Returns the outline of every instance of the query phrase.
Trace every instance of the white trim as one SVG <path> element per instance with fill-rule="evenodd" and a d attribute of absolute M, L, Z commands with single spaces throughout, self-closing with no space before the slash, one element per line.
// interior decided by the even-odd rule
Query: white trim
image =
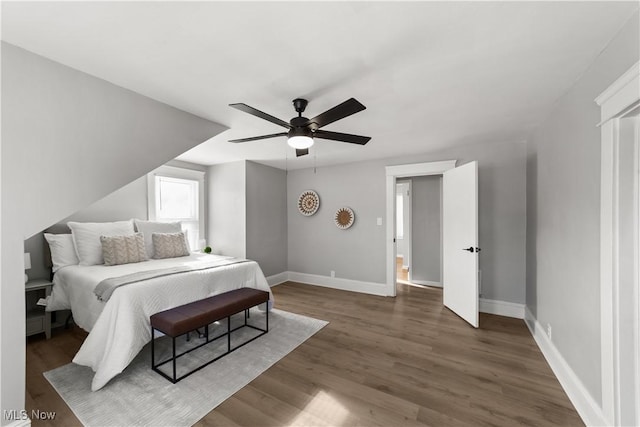
<path fill-rule="evenodd" d="M 413 270 L 412 266 L 413 262 L 412 254 L 413 234 L 412 236 L 413 230 L 412 222 L 413 220 L 413 204 L 412 200 L 413 196 L 412 180 L 407 181 L 408 186 L 407 203 L 407 216 L 408 220 L 405 226 L 405 230 L 407 230 L 406 237 L 406 249 L 408 257 L 405 259 L 403 259 L 403 268 L 408 270 L 407 275 L 410 282 L 413 274 Z M 403 205 L 404 203 L 404 196 L 403 194 Z M 403 208 L 403 214 L 404 212 L 404 206 Z"/>
<path fill-rule="evenodd" d="M 619 117 L 629 111 L 629 107 L 640 100 L 640 62 L 637 62 L 626 72 L 605 90 L 595 101 L 601 108 L 601 170 L 600 249 L 601 353 L 602 415 L 607 424 L 619 424 L 622 417 L 620 403 L 620 379 L 622 375 L 633 375 L 629 372 L 620 372 L 620 364 L 621 356 L 619 352 L 620 333 L 619 292 L 619 267 L 618 252 L 619 230 L 618 223 L 619 211 L 618 189 L 619 179 Z M 635 312 L 640 311 L 640 302 L 635 301 Z M 639 377 L 635 376 L 635 382 L 640 381 Z M 631 338 L 637 341 L 640 337 Z M 636 383 L 636 390 L 640 387 Z"/>
<path fill-rule="evenodd" d="M 173 166 L 164 165 L 155 169 L 147 174 L 147 200 L 148 220 L 152 221 L 156 221 L 156 176 L 160 176 L 174 178 L 197 181 L 198 185 L 198 237 L 195 242 L 189 242 L 198 248 L 201 241 L 206 241 L 205 205 L 208 203 L 205 192 L 205 172 L 196 170 Z"/>
<path fill-rule="evenodd" d="M 479 298 L 479 311 L 485 313 L 520 319 L 524 319 L 525 315 L 525 305 L 523 304 L 509 302 L 505 301 L 485 299 L 486 298 Z"/>
<path fill-rule="evenodd" d="M 395 176 L 396 178 L 442 174 L 444 171 L 455 168 L 457 160 L 446 160 L 448 161 L 428 162 L 424 163 L 408 164 L 390 166 L 386 166 L 386 176 Z"/>
<path fill-rule="evenodd" d="M 385 166 L 386 184 L 386 213 L 387 217 L 386 232 L 386 261 L 387 265 L 386 272 L 385 295 L 396 297 L 396 244 L 394 243 L 395 235 L 395 213 L 396 191 L 396 178 L 431 175 L 439 175 L 448 170 L 455 168 L 457 160 L 449 160 L 447 161 L 429 162 L 423 163 Z"/>
<path fill-rule="evenodd" d="M 634 266 L 634 299 L 635 303 L 634 318 L 634 333 L 635 337 L 634 350 L 634 375 L 636 415 L 638 421 L 640 417 L 640 260 L 636 259 Z M 637 257 L 640 257 L 640 123 L 636 122 L 634 137 L 634 173 L 635 177 L 634 184 L 634 212 L 633 216 L 636 220 L 635 223 L 634 250 Z"/>
<path fill-rule="evenodd" d="M 618 115 L 625 110 L 638 99 L 638 93 L 640 93 L 640 61 L 632 66 L 621 76 L 594 100 L 601 108 L 601 124 Z"/>
<path fill-rule="evenodd" d="M 442 287 L 442 284 L 443 283 L 434 281 L 420 280 L 413 279 L 409 282 L 414 283 L 420 285 L 435 287 Z"/>
<path fill-rule="evenodd" d="M 387 296 L 384 283 L 367 282 L 349 279 L 338 278 L 334 278 L 327 276 L 303 273 L 288 271 L 288 277 L 290 281 L 342 290 L 369 294 L 381 296 Z"/>
<path fill-rule="evenodd" d="M 525 322 L 540 350 L 572 403 L 585 424 L 589 426 L 599 426 L 612 425 L 606 419 L 602 410 L 575 373 L 552 342 L 544 332 L 543 326 L 538 322 L 530 311 L 527 306 L 525 309 Z"/>
<path fill-rule="evenodd" d="M 270 287 L 273 287 L 283 283 L 289 280 L 289 273 L 290 272 L 287 271 L 266 277 L 268 283 Z"/>

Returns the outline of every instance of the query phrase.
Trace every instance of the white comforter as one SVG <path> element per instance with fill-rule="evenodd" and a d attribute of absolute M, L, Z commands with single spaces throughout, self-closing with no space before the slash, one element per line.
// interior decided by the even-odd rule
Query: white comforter
<path fill-rule="evenodd" d="M 149 316 L 157 312 L 241 287 L 251 287 L 271 292 L 259 265 L 254 261 L 228 265 L 212 269 L 195 271 L 145 280 L 118 288 L 106 303 L 98 300 L 93 291 L 99 282 L 107 278 L 143 271 L 159 269 L 187 263 L 195 263 L 211 257 L 230 258 L 204 254 L 193 254 L 188 257 L 146 261 L 141 263 L 112 266 L 69 266 L 61 268 L 54 276 L 54 286 L 47 307 L 49 311 L 71 309 L 75 323 L 90 333 L 74 358 L 74 363 L 91 367 L 95 373 L 92 383 L 92 391 L 100 389 L 111 379 L 122 372 L 151 338 Z"/>

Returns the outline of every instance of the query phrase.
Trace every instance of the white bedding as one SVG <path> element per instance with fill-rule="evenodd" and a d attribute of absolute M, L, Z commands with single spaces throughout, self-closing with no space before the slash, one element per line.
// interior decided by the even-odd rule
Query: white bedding
<path fill-rule="evenodd" d="M 149 316 L 157 312 L 241 287 L 249 287 L 269 291 L 272 305 L 273 297 L 264 275 L 255 261 L 222 266 L 214 269 L 200 270 L 146 280 L 118 288 L 106 303 L 99 301 L 93 291 L 99 282 L 108 278 L 142 271 L 153 270 L 209 260 L 230 258 L 213 255 L 194 253 L 187 257 L 145 261 L 140 263 L 111 266 L 100 265 L 86 266 L 74 265 L 60 268 L 54 276 L 54 286 L 47 307 L 49 311 L 71 309 L 75 323 L 90 333 L 74 358 L 74 363 L 91 367 L 95 373 L 92 383 L 92 391 L 100 389 L 111 379 L 122 372 L 151 338 Z"/>

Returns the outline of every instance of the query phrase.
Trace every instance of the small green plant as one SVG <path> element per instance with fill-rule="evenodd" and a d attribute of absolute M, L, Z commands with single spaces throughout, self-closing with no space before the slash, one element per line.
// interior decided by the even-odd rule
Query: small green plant
<path fill-rule="evenodd" d="M 206 246 L 203 250 L 203 252 L 208 254 L 212 252 L 212 248 L 210 246 Z"/>

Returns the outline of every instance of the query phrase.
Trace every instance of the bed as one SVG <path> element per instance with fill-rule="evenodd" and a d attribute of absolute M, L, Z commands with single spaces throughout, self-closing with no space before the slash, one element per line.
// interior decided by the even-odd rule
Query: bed
<path fill-rule="evenodd" d="M 270 308 L 273 303 L 273 297 L 267 282 L 258 264 L 252 261 L 199 253 L 194 253 L 185 257 L 151 260 L 136 263 L 109 266 L 103 265 L 69 265 L 58 269 L 53 278 L 53 290 L 47 305 L 47 311 L 71 310 L 75 323 L 90 333 L 72 361 L 77 364 L 91 367 L 95 373 L 91 388 L 95 391 L 105 386 L 110 380 L 123 371 L 151 338 L 149 316 L 157 312 L 241 287 L 250 287 L 270 292 Z M 196 266 L 195 270 L 161 275 L 126 284 L 115 289 L 107 301 L 100 301 L 94 292 L 97 285 L 107 279 L 154 271 L 160 271 L 189 265 Z"/>

